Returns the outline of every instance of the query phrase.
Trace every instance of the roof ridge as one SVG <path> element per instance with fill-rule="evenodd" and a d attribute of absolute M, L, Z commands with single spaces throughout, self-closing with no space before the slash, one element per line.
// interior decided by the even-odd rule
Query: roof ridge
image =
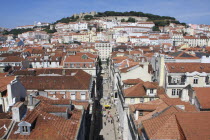
<path fill-rule="evenodd" d="M 174 116 L 175 114 L 176 123 L 177 121 L 178 128 L 181 133 L 180 132 L 181 137 L 185 137 L 182 139 L 186 139 L 186 137 L 182 128 L 177 118 L 177 114 L 175 112 Z M 177 113 L 179 113 L 178 111 Z"/>

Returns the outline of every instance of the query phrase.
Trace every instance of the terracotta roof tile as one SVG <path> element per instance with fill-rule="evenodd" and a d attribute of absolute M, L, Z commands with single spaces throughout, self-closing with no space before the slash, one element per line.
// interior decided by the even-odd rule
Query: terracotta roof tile
<path fill-rule="evenodd" d="M 182 73 L 191 72 L 189 73 L 197 71 L 198 72 L 203 72 L 210 73 L 210 64 L 206 63 L 165 63 L 165 64 L 167 68 L 170 73 Z"/>
<path fill-rule="evenodd" d="M 210 116 L 210 112 L 188 112 L 186 113 L 177 113 L 176 116 L 178 122 L 186 138 L 186 139 L 193 140 L 199 140 L 197 139 L 208 140 L 210 137 L 210 119 L 209 121 Z"/>
<path fill-rule="evenodd" d="M 53 107 L 53 105 L 50 105 L 46 103 L 41 104 L 33 110 L 27 112 L 26 117 L 22 120 L 31 123 L 32 125 L 36 125 L 32 128 L 30 135 L 22 135 L 18 133 L 16 135 L 15 132 L 18 128 L 17 123 L 15 126 L 9 138 L 10 139 L 44 139 L 51 140 L 58 139 L 65 140 L 69 139 L 71 140 L 76 139 L 77 133 L 79 129 L 80 125 L 80 120 L 82 116 L 82 112 L 81 110 L 73 109 L 75 110 L 69 112 L 70 114 L 70 119 L 66 119 L 62 117 L 56 116 L 46 112 L 50 111 L 54 111 L 55 108 L 57 108 L 56 111 L 60 111 L 58 109 L 59 108 L 62 110 L 61 108 L 67 109 L 65 108 L 67 107 Z"/>
<path fill-rule="evenodd" d="M 124 96 L 127 97 L 141 97 L 146 95 L 146 92 L 144 87 L 142 83 L 140 83 L 136 85 L 131 87 L 124 90 Z"/>
<path fill-rule="evenodd" d="M 6 134 L 9 127 L 12 122 L 12 120 L 10 119 L 0 119 L 0 138 L 1 138 Z"/>
<path fill-rule="evenodd" d="M 181 139 L 183 135 L 180 131 L 179 124 L 178 126 L 177 121 L 175 115 L 168 114 L 170 115 L 165 115 L 156 117 L 145 121 L 143 121 L 143 126 L 149 139 Z"/>
<path fill-rule="evenodd" d="M 210 87 L 194 87 L 193 89 L 195 92 L 197 98 L 200 104 L 201 109 L 210 109 L 210 97 L 209 90 L 210 92 Z"/>
<path fill-rule="evenodd" d="M 135 85 L 139 83 L 143 83 L 144 81 L 138 78 L 139 79 L 131 79 L 123 80 L 123 83 L 127 85 Z"/>
<path fill-rule="evenodd" d="M 16 56 L 9 56 L 7 57 L 1 61 L 0 62 L 22 62 L 24 59 L 20 57 Z"/>
<path fill-rule="evenodd" d="M 9 76 L 7 77 L 0 77 L 0 92 L 5 91 L 3 90 L 7 90 L 7 86 L 10 82 L 14 80 L 16 78 L 13 76 Z"/>
<path fill-rule="evenodd" d="M 147 82 L 149 81 L 145 82 L 144 81 L 143 86 L 147 89 L 156 89 L 158 87 L 158 83 L 156 82 Z"/>
<path fill-rule="evenodd" d="M 32 89 L 44 90 L 49 89 L 59 89 L 59 90 L 63 89 L 88 90 L 89 88 L 91 77 L 91 75 L 85 72 L 86 73 L 80 72 L 78 72 L 74 74 L 76 75 L 70 76 L 29 76 L 19 77 L 19 78 L 21 82 L 27 90 Z"/>

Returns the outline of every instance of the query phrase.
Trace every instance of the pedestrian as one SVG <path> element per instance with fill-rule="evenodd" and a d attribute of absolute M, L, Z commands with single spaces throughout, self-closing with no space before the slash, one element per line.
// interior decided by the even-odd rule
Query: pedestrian
<path fill-rule="evenodd" d="M 105 127 L 106 126 L 106 122 L 104 122 Z"/>
<path fill-rule="evenodd" d="M 111 120 L 111 125 L 113 122 L 113 120 Z"/>

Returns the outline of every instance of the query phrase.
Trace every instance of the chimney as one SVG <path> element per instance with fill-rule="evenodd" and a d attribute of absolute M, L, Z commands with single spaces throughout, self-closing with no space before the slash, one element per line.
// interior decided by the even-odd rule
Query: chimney
<path fill-rule="evenodd" d="M 72 106 L 73 108 L 72 104 L 72 100 L 70 100 L 69 112 L 70 111 L 72 111 Z"/>
<path fill-rule="evenodd" d="M 12 108 L 12 120 L 14 120 L 16 122 L 20 122 L 22 118 L 26 112 L 26 107 L 23 102 L 17 102 Z"/>
<path fill-rule="evenodd" d="M 33 104 L 33 97 L 30 93 L 29 98 L 29 105 L 32 106 Z"/>
<path fill-rule="evenodd" d="M 136 110 L 135 115 L 135 120 L 138 120 L 139 112 L 140 111 Z"/>

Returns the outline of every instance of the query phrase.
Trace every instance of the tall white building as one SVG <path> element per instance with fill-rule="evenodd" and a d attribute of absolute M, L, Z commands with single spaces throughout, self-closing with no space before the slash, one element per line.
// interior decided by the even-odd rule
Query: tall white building
<path fill-rule="evenodd" d="M 108 42 L 99 42 L 95 43 L 95 49 L 97 49 L 99 53 L 99 55 L 101 59 L 101 61 L 106 61 L 107 58 L 109 58 L 112 51 L 112 44 Z"/>

